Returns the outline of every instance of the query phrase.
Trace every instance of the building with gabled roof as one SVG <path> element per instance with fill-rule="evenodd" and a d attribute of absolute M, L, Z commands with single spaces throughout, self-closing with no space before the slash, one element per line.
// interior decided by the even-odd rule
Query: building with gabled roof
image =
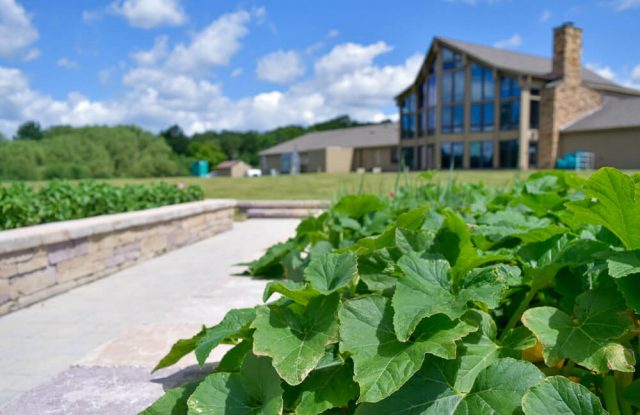
<path fill-rule="evenodd" d="M 509 51 L 441 37 L 434 38 L 414 82 L 396 97 L 400 115 L 399 141 L 404 164 L 414 169 L 449 168 L 554 168 L 559 157 L 576 151 L 594 153 L 595 167 L 608 165 L 623 168 L 640 168 L 640 91 L 628 88 L 606 79 L 581 65 L 582 31 L 569 22 L 554 30 L 552 58 L 548 58 Z"/>

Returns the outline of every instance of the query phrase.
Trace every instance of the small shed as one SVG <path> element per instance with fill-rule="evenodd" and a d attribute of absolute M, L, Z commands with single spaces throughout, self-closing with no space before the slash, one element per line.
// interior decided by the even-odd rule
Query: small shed
<path fill-rule="evenodd" d="M 216 173 L 220 176 L 237 177 L 241 177 L 245 176 L 246 172 L 252 168 L 250 165 L 240 160 L 227 160 L 217 165 L 215 168 Z"/>

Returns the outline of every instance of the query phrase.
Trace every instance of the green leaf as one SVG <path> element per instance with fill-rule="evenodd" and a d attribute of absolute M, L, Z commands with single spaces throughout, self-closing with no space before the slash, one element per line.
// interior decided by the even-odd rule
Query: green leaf
<path fill-rule="evenodd" d="M 206 329 L 205 333 L 197 342 L 195 352 L 199 365 L 203 366 L 212 350 L 220 344 L 223 340 L 237 337 L 243 329 L 246 329 L 255 318 L 256 312 L 254 308 L 247 308 L 243 309 L 234 309 L 228 312 L 220 323 L 215 326 Z"/>
<path fill-rule="evenodd" d="M 336 253 L 329 253 L 319 257 L 312 258 L 310 263 L 304 272 L 304 279 L 310 283 L 313 288 L 326 295 L 334 292 L 339 289 L 348 285 L 357 275 L 357 260 L 355 255 L 351 253 L 338 254 Z"/>
<path fill-rule="evenodd" d="M 450 268 L 448 262 L 443 260 L 426 260 L 415 254 L 410 254 L 402 257 L 398 262 L 398 266 L 402 272 L 402 276 L 398 279 L 392 301 L 394 312 L 393 320 L 395 332 L 399 340 L 405 341 L 411 336 L 417 325 L 425 318 L 440 313 L 446 314 L 451 319 L 459 318 L 465 311 L 465 301 L 459 302 L 451 292 L 449 277 Z"/>
<path fill-rule="evenodd" d="M 533 332 L 543 346 L 545 363 L 549 366 L 554 366 L 564 358 L 568 358 L 589 369 L 601 373 L 611 370 L 629 372 L 634 370 L 635 360 L 631 351 L 626 350 L 624 346 L 611 340 L 622 336 L 628 329 L 632 322 L 626 310 L 623 298 L 615 289 L 604 288 L 585 292 L 576 298 L 573 317 L 554 307 L 538 307 L 527 310 L 522 317 L 523 324 Z"/>
<path fill-rule="evenodd" d="M 384 291 L 395 287 L 398 278 L 389 274 L 393 271 L 395 265 L 395 261 L 386 249 L 382 249 L 372 253 L 358 256 L 358 273 L 360 278 L 366 285 L 369 290 L 374 291 Z"/>
<path fill-rule="evenodd" d="M 199 383 L 192 383 L 176 388 L 167 390 L 164 395 L 143 411 L 138 415 L 186 415 L 188 410 L 187 403 L 188 398 L 192 395 Z"/>
<path fill-rule="evenodd" d="M 640 251 L 634 251 L 630 252 L 626 252 L 615 255 L 609 258 L 607 261 L 609 271 L 609 275 L 614 278 L 621 278 L 630 275 L 640 273 Z"/>
<path fill-rule="evenodd" d="M 300 394 L 299 401 L 295 409 L 295 414 L 312 415 L 320 414 L 329 409 L 342 407 L 346 405 L 357 397 L 359 391 L 358 386 L 352 379 L 353 375 L 352 368 L 348 365 L 344 364 L 342 365 L 329 367 L 319 370 L 314 370 L 304 382 L 299 386 L 300 390 Z"/>
<path fill-rule="evenodd" d="M 183 357 L 195 350 L 197 343 L 206 333 L 206 327 L 203 326 L 200 332 L 195 335 L 191 338 L 178 340 L 171 348 L 167 355 L 165 355 L 153 369 L 152 373 L 160 369 L 171 366 L 179 361 Z"/>
<path fill-rule="evenodd" d="M 350 195 L 342 197 L 333 207 L 333 212 L 347 216 L 352 218 L 359 219 L 368 214 L 385 208 L 385 205 L 379 197 L 374 195 L 362 194 L 364 195 Z"/>
<path fill-rule="evenodd" d="M 456 341 L 476 329 L 463 321 L 452 321 L 442 314 L 423 320 L 416 329 L 412 340 L 405 342 L 398 341 L 393 326 L 393 312 L 389 300 L 382 296 L 373 295 L 365 297 L 347 300 L 340 309 L 340 352 L 350 353 L 354 364 L 354 379 L 360 386 L 359 402 L 378 402 L 398 390 L 421 366 L 426 354 L 451 359 L 456 355 Z"/>
<path fill-rule="evenodd" d="M 520 412 L 521 398 L 528 389 L 542 380 L 544 376 L 533 364 L 508 358 L 498 360 L 482 370 L 478 375 L 469 393 L 459 393 L 454 386 L 457 374 L 457 362 L 433 358 L 427 360 L 421 370 L 403 387 L 397 392 L 379 403 L 359 405 L 355 415 L 470 415 L 512 415 Z"/>
<path fill-rule="evenodd" d="M 265 288 L 263 295 L 263 301 L 267 302 L 272 295 L 276 293 L 280 293 L 285 297 L 301 305 L 306 305 L 313 298 L 320 294 L 312 288 L 308 287 L 306 283 L 288 280 L 281 280 L 269 282 Z"/>
<path fill-rule="evenodd" d="M 537 385 L 533 386 L 524 396 L 522 401 L 522 405 L 525 415 L 537 415 L 541 414 L 548 415 L 604 415 L 609 413 L 604 409 L 598 397 L 590 391 L 585 386 L 575 383 L 564 377 L 558 376 L 553 376 L 545 379 Z"/>
<path fill-rule="evenodd" d="M 585 184 L 584 191 L 586 196 L 585 200 L 568 203 L 567 208 L 574 212 L 576 219 L 581 220 L 585 223 L 595 224 L 604 226 L 617 236 L 626 248 L 630 250 L 640 249 L 640 198 L 636 189 L 633 179 L 627 175 L 613 168 L 602 168 L 591 176 Z"/>
<path fill-rule="evenodd" d="M 300 307 L 273 305 L 258 308 L 257 315 L 252 327 L 255 327 L 253 352 L 257 355 L 273 357 L 273 365 L 280 376 L 290 385 L 299 385 L 316 366 L 325 353 L 325 346 L 338 342 L 338 323 L 336 317 L 339 300 L 339 294 L 334 294 L 330 296 L 319 296 L 310 300 L 307 306 L 299 311 Z"/>
<path fill-rule="evenodd" d="M 626 387 L 622 394 L 623 398 L 631 404 L 636 406 L 636 407 L 640 408 L 640 378 Z M 637 176 L 640 178 L 640 175 Z"/>
<path fill-rule="evenodd" d="M 638 313 L 640 313 L 640 274 L 634 274 L 626 277 L 615 280 L 616 284 L 622 293 L 625 299 L 626 303 L 628 307 L 634 309 Z"/>
<path fill-rule="evenodd" d="M 281 381 L 271 364 L 270 358 L 258 357 L 248 354 L 239 373 L 214 373 L 203 379 L 188 400 L 189 415 L 281 415 L 283 408 Z"/>
<path fill-rule="evenodd" d="M 449 275 L 450 269 L 447 261 L 422 259 L 419 255 L 414 253 L 403 256 L 397 263 L 402 273 L 396 285 L 396 290 L 392 299 L 394 311 L 394 327 L 399 340 L 406 341 L 422 319 L 440 313 L 447 315 L 450 319 L 456 319 L 463 315 L 466 310 L 466 302 L 471 301 L 484 303 L 490 308 L 496 308 L 508 286 L 504 273 L 504 266 L 482 268 L 473 270 L 465 275 L 460 282 L 461 287 L 457 295 L 452 287 Z"/>
<path fill-rule="evenodd" d="M 252 338 L 248 340 L 244 340 L 233 347 L 223 356 L 216 368 L 216 371 L 223 372 L 235 372 L 239 371 L 246 356 L 252 349 L 253 343 Z"/>

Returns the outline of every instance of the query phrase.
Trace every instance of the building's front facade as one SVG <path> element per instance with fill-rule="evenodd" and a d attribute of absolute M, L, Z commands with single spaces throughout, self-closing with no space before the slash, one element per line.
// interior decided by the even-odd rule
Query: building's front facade
<path fill-rule="evenodd" d="M 582 46 L 582 31 L 571 24 L 566 24 L 554 30 L 553 58 L 549 59 L 440 38 L 434 40 L 414 83 L 396 98 L 400 114 L 400 153 L 405 165 L 414 170 L 432 169 L 533 168 L 553 168 L 563 149 L 563 130 L 570 124 L 599 110 L 607 99 L 636 98 L 640 93 L 617 85 L 582 67 L 580 61 Z M 600 142 L 595 148 L 586 142 L 576 147 L 584 151 L 603 146 Z M 640 150 L 640 135 L 633 143 Z M 609 155 L 608 165 L 617 163 Z M 640 156 L 636 167 L 640 167 Z"/>

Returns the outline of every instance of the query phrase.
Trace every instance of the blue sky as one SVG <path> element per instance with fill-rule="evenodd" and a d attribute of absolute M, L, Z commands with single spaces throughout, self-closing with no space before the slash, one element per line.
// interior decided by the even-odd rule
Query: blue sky
<path fill-rule="evenodd" d="M 298 1 L 146 0 L 0 0 L 0 130 L 11 135 L 22 121 L 34 119 L 46 126 L 63 123 L 75 125 L 133 123 L 155 131 L 178 122 L 189 133 L 210 129 L 267 129 L 291 123 L 308 124 L 346 113 L 359 120 L 379 120 L 396 115 L 392 97 L 411 82 L 433 37 L 438 35 L 540 55 L 550 56 L 552 28 L 568 20 L 584 29 L 583 64 L 625 85 L 640 87 L 640 24 L 640 0 L 426 0 L 412 1 L 348 0 Z"/>

